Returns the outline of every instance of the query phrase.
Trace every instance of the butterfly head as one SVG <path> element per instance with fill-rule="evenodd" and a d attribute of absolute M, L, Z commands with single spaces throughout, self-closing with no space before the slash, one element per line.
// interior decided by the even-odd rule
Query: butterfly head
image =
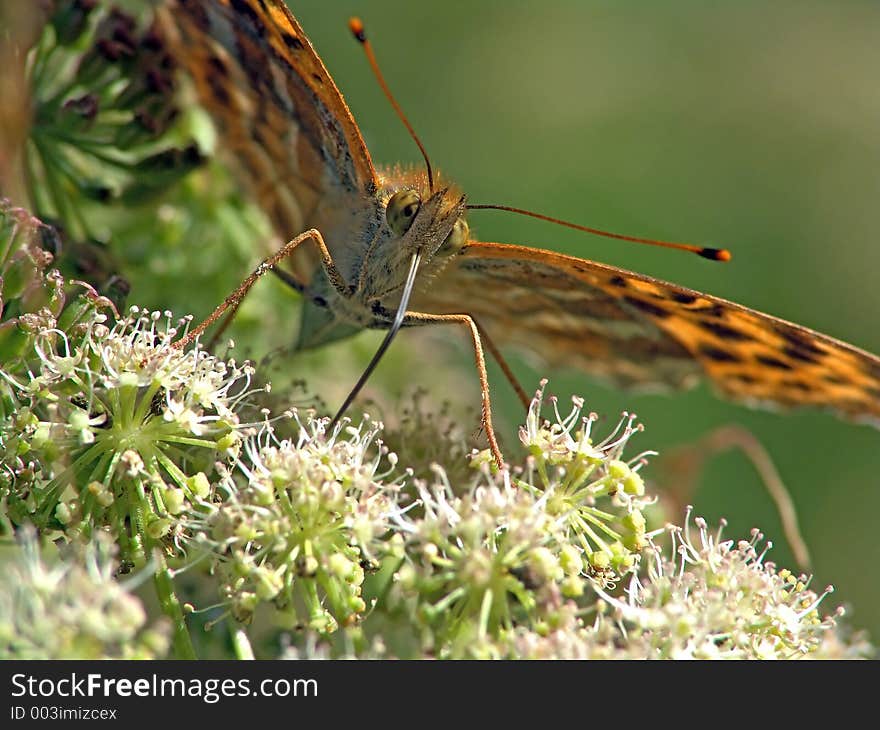
<path fill-rule="evenodd" d="M 389 241 L 403 261 L 408 259 L 417 251 L 426 262 L 433 260 L 441 261 L 450 258 L 461 251 L 468 239 L 469 229 L 465 216 L 466 210 L 465 197 L 454 187 L 444 187 L 432 193 L 416 185 L 401 187 L 389 194 L 385 206 L 385 221 L 389 234 Z"/>

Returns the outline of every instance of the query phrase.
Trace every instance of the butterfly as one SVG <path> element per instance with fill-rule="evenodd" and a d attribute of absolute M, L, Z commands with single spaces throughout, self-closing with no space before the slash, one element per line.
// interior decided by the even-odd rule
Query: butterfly
<path fill-rule="evenodd" d="M 523 401 L 528 401 L 504 362 L 500 348 L 508 345 L 532 350 L 551 366 L 563 365 L 623 386 L 659 386 L 682 389 L 707 378 L 724 397 L 753 406 L 824 408 L 851 419 L 880 425 L 880 357 L 823 334 L 719 298 L 616 267 L 531 247 L 478 241 L 469 236 L 467 198 L 459 188 L 431 169 L 376 168 L 349 108 L 302 28 L 283 2 L 276 0 L 166 0 L 160 19 L 202 102 L 218 123 L 223 147 L 234 159 L 246 183 L 282 238 L 297 236 L 269 265 L 290 254 L 293 266 L 284 278 L 304 295 L 298 347 L 315 347 L 365 330 L 448 324 L 464 328 L 471 337 L 481 384 L 483 425 L 496 462 L 503 462 L 492 424 L 484 348 L 496 357 Z M 365 43 L 362 26 L 353 25 L 354 34 Z"/>

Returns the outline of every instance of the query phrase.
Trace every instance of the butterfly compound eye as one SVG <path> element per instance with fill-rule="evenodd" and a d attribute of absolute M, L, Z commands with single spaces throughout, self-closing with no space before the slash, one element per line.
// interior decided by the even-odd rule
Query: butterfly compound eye
<path fill-rule="evenodd" d="M 469 227 L 467 223 L 463 218 L 459 218 L 455 223 L 452 229 L 437 252 L 437 256 L 450 256 L 458 253 L 467 242 L 469 234 Z"/>
<path fill-rule="evenodd" d="M 405 190 L 395 193 L 390 199 L 386 208 L 386 218 L 389 226 L 394 233 L 402 236 L 411 226 L 421 204 L 421 199 L 417 192 L 410 190 Z"/>

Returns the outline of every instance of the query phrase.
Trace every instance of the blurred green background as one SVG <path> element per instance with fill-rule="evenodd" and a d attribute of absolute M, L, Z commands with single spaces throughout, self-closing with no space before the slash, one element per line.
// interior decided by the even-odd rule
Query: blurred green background
<path fill-rule="evenodd" d="M 880 88 L 880 5 L 872 0 L 685 1 L 417 2 L 398 0 L 303 0 L 292 7 L 350 105 L 376 163 L 419 162 L 418 152 L 384 99 L 345 23 L 351 13 L 363 17 L 388 81 L 424 142 L 435 165 L 461 184 L 471 201 L 514 205 L 613 231 L 730 247 L 734 261 L 723 266 L 685 255 L 585 236 L 558 227 L 497 212 L 471 213 L 470 225 L 480 239 L 541 246 L 621 266 L 715 294 L 819 330 L 880 353 Z M 880 638 L 880 588 L 873 578 L 880 555 L 873 533 L 880 510 L 880 433 L 818 412 L 781 414 L 753 411 L 718 400 L 706 388 L 673 397 L 632 395 L 611 390 L 571 373 L 546 372 L 514 357 L 516 373 L 530 390 L 544 374 L 564 403 L 573 392 L 585 396 L 588 407 L 613 419 L 624 408 L 637 412 L 648 428 L 638 445 L 662 451 L 693 442 L 719 426 L 735 423 L 746 427 L 769 451 L 793 494 L 813 557 L 816 589 L 833 582 L 837 590 L 824 607 L 847 603 L 851 622 Z M 729 537 L 744 537 L 757 525 L 776 543 L 769 559 L 794 565 L 770 499 L 746 458 L 732 452 L 710 461 L 695 497 L 696 510 L 712 522 L 727 517 Z M 442 346 L 406 332 L 395 347 L 412 349 L 409 384 L 430 388 L 439 401 L 451 380 L 435 385 Z M 491 373 L 503 437 L 510 444 L 523 414 L 497 369 Z M 477 390 L 463 336 L 452 383 L 477 400 Z"/>

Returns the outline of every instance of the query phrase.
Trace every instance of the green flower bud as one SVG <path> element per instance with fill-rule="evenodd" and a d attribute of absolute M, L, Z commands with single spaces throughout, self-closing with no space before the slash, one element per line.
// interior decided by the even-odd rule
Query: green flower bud
<path fill-rule="evenodd" d="M 583 595 L 584 591 L 584 580 L 577 575 L 568 575 L 561 585 L 562 594 L 566 597 L 571 598 L 577 598 Z"/>
<path fill-rule="evenodd" d="M 335 553 L 327 559 L 327 568 L 328 572 L 346 581 L 356 566 L 355 564 L 340 553 Z"/>
<path fill-rule="evenodd" d="M 153 539 L 160 539 L 166 536 L 170 531 L 173 525 L 173 521 L 166 518 L 155 518 L 148 522 L 146 529 L 147 534 Z"/>
<path fill-rule="evenodd" d="M 207 498 L 210 493 L 210 483 L 205 473 L 200 471 L 194 475 L 188 477 L 186 483 L 193 495 L 203 499 Z"/>
<path fill-rule="evenodd" d="M 566 544 L 561 548 L 559 558 L 560 564 L 564 571 L 568 575 L 576 575 L 583 571 L 583 560 L 580 552 L 574 545 Z"/>
<path fill-rule="evenodd" d="M 645 492 L 645 487 L 643 479 L 638 472 L 632 472 L 624 479 L 623 488 L 625 493 L 636 496 L 644 496 Z"/>
<path fill-rule="evenodd" d="M 69 525 L 73 518 L 72 511 L 66 503 L 61 502 L 57 504 L 55 511 L 55 518 L 63 525 Z"/>
<path fill-rule="evenodd" d="M 185 493 L 182 489 L 170 488 L 165 491 L 162 496 L 167 510 L 169 514 L 174 515 L 180 514 L 184 509 L 187 502 Z"/>
<path fill-rule="evenodd" d="M 260 600 L 267 601 L 271 600 L 284 588 L 284 582 L 281 576 L 272 571 L 265 568 L 257 568 L 252 572 L 252 577 L 255 583 L 257 596 Z"/>

